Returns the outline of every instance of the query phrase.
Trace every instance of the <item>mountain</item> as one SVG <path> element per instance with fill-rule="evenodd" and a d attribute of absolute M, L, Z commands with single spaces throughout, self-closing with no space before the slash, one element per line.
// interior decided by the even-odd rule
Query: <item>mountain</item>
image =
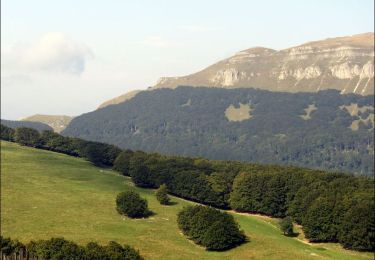
<path fill-rule="evenodd" d="M 165 88 L 174 88 L 178 86 L 198 86 L 228 88 L 246 88 L 251 87 L 273 91 L 294 92 L 314 92 L 326 89 L 336 89 L 343 93 L 354 93 L 362 95 L 374 95 L 374 33 L 364 33 L 351 36 L 332 38 L 310 42 L 294 47 L 279 51 L 262 47 L 256 47 L 241 51 L 229 58 L 212 65 L 201 71 L 190 75 L 179 77 L 161 77 L 152 89 Z M 132 98 L 141 91 L 135 90 L 102 103 L 99 108 L 123 102 Z"/>
<path fill-rule="evenodd" d="M 70 122 L 73 118 L 73 117 L 62 115 L 43 115 L 38 114 L 31 116 L 21 119 L 21 121 L 26 121 L 39 122 L 43 123 L 52 127 L 54 131 L 59 133 L 60 132 L 66 128 L 66 127 Z"/>
<path fill-rule="evenodd" d="M 95 141 L 110 143 L 125 148 L 177 155 L 199 156 L 215 159 L 238 160 L 276 164 L 291 164 L 300 166 L 373 175 L 374 158 L 374 96 L 364 96 L 352 94 L 341 94 L 336 90 L 326 90 L 315 93 L 307 92 L 292 93 L 284 92 L 273 92 L 250 88 L 229 89 L 200 87 L 179 87 L 174 89 L 157 89 L 150 91 L 143 91 L 125 102 L 105 107 L 74 118 L 62 134 Z"/>
<path fill-rule="evenodd" d="M 98 108 L 102 108 L 107 106 L 109 105 L 118 104 L 123 102 L 132 98 L 141 91 L 139 90 L 133 90 L 115 98 L 109 100 L 101 104 L 100 104 Z"/>
<path fill-rule="evenodd" d="M 41 132 L 41 131 L 48 130 L 53 131 L 52 127 L 51 127 L 46 124 L 40 122 L 22 121 L 17 121 L 7 120 L 1 119 L 1 124 L 11 128 L 24 127 L 32 128 L 37 130 Z"/>
<path fill-rule="evenodd" d="M 196 73 L 180 77 L 165 77 L 160 79 L 154 88 L 173 88 L 181 85 L 188 86 L 201 86 L 226 88 L 251 87 L 273 91 L 294 92 L 315 92 L 326 89 L 335 89 L 343 93 L 353 93 L 363 95 L 374 95 L 374 33 L 365 33 L 351 36 L 334 38 L 311 42 L 279 51 L 267 48 L 257 47 L 241 51 L 229 58 L 218 62 Z"/>

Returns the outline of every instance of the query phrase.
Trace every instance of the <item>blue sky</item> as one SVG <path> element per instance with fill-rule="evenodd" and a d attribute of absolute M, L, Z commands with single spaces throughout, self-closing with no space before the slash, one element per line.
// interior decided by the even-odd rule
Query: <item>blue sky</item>
<path fill-rule="evenodd" d="M 93 0 L 32 0 L 2 0 L 1 26 L 2 118 L 15 119 L 37 113 L 77 115 L 94 109 L 102 102 L 133 89 L 144 89 L 152 85 L 162 76 L 177 76 L 192 73 L 233 54 L 238 51 L 255 46 L 262 46 L 277 49 L 281 49 L 313 40 L 373 31 L 374 17 L 374 0 L 264 0 L 260 1 L 244 0 L 221 1 L 217 0 L 158 0 L 140 0 L 136 1 L 118 0 L 97 1 Z"/>

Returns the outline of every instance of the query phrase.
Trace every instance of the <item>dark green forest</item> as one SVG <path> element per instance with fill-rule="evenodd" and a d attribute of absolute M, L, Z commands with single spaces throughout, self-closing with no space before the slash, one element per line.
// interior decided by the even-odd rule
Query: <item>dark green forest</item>
<path fill-rule="evenodd" d="M 17 121 L 7 120 L 1 119 L 1 124 L 7 126 L 11 128 L 24 127 L 36 129 L 36 130 L 41 131 L 48 130 L 53 131 L 52 127 L 51 127 L 46 124 L 40 122 L 24 121 Z"/>
<path fill-rule="evenodd" d="M 52 131 L 47 130 L 40 133 L 36 129 L 24 127 L 11 128 L 1 124 L 1 139 L 7 141 L 15 142 L 23 145 L 41 149 L 49 150 L 73 156 L 85 158 L 92 162 L 95 166 L 111 167 L 113 163 L 121 151 L 121 149 L 113 145 L 95 142 L 87 141 L 77 138 L 65 137 Z"/>
<path fill-rule="evenodd" d="M 139 187 L 156 188 L 163 184 L 167 185 L 169 192 L 174 195 L 218 208 L 231 209 L 241 212 L 259 213 L 275 217 L 291 216 L 297 224 L 302 224 L 306 237 L 313 242 L 340 242 L 344 247 L 359 250 L 374 250 L 375 232 L 375 225 L 373 216 L 374 206 L 374 179 L 341 173 L 332 173 L 304 168 L 244 163 L 232 161 L 215 161 L 196 158 L 163 156 L 158 154 L 149 154 L 142 152 L 133 152 L 125 151 L 128 157 L 121 162 L 117 159 L 114 167 L 119 170 L 123 168 L 122 174 L 131 176 L 134 183 Z"/>
<path fill-rule="evenodd" d="M 62 135 L 77 137 L 89 140 L 114 144 L 122 148 L 173 155 L 192 156 L 221 160 L 238 160 L 252 162 L 290 165 L 360 174 L 372 175 L 374 171 L 374 146 L 373 123 L 359 123 L 359 128 L 356 132 L 349 128 L 354 120 L 367 117 L 373 110 L 362 111 L 353 116 L 339 106 L 356 104 L 360 107 L 374 106 L 374 96 L 342 95 L 336 90 L 327 90 L 316 93 L 287 93 L 250 89 L 230 89 L 179 87 L 175 89 L 163 89 L 141 92 L 132 99 L 117 105 L 113 105 L 76 117 L 64 131 Z M 226 109 L 231 105 L 238 109 L 240 103 L 251 105 L 251 119 L 241 121 L 229 121 L 225 115 Z M 309 120 L 303 120 L 300 116 L 306 114 L 305 109 L 310 105 L 314 105 L 318 109 L 311 112 Z"/>
<path fill-rule="evenodd" d="M 115 146 L 102 143 L 87 141 L 77 138 L 65 137 L 49 131 L 40 133 L 35 130 L 26 128 L 17 128 L 13 130 L 1 125 L 1 139 L 18 142 L 23 145 L 60 152 L 85 158 L 97 166 L 111 167 L 122 174 L 131 177 L 136 186 L 147 188 L 157 188 L 164 184 L 170 194 L 217 208 L 232 209 L 242 212 L 258 213 L 276 217 L 290 216 L 296 223 L 302 224 L 305 235 L 312 242 L 340 242 L 345 248 L 372 252 L 375 248 L 375 222 L 373 217 L 374 207 L 374 179 L 366 176 L 356 176 L 349 174 L 328 172 L 298 167 L 256 164 L 236 161 L 217 161 L 198 158 L 160 155 L 156 153 L 146 153 L 141 151 L 121 150 Z"/>
<path fill-rule="evenodd" d="M 90 242 L 85 246 L 81 246 L 71 241 L 61 238 L 52 238 L 48 240 L 39 240 L 35 241 L 33 240 L 26 244 L 23 244 L 17 240 L 0 236 L 0 248 L 2 257 L 7 257 L 7 259 L 50 259 L 69 260 L 73 259 L 78 260 L 139 260 L 143 259 L 137 250 L 127 245 L 121 245 L 111 240 L 107 245 L 103 246 L 95 242 Z"/>

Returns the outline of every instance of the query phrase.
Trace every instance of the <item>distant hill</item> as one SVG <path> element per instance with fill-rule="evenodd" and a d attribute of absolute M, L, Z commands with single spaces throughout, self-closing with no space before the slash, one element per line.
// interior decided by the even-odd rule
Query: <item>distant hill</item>
<path fill-rule="evenodd" d="M 194 86 L 219 87 L 226 88 L 251 87 L 273 91 L 296 92 L 314 92 L 326 89 L 335 89 L 343 93 L 353 93 L 363 95 L 374 95 L 374 33 L 365 33 L 351 36 L 332 38 L 307 43 L 279 51 L 267 48 L 257 47 L 241 51 L 231 57 L 218 62 L 194 74 L 178 77 L 162 77 L 154 88 L 172 88 L 183 85 Z"/>
<path fill-rule="evenodd" d="M 109 100 L 101 104 L 100 104 L 98 108 L 102 108 L 105 107 L 109 105 L 118 104 L 123 102 L 132 98 L 140 92 L 140 90 L 133 90 L 115 98 Z"/>
<path fill-rule="evenodd" d="M 2 124 L 11 128 L 24 127 L 32 128 L 37 130 L 40 131 L 48 130 L 53 131 L 53 128 L 49 126 L 46 124 L 40 122 L 22 121 L 17 121 L 7 120 L 1 119 L 1 124 Z"/>
<path fill-rule="evenodd" d="M 327 90 L 314 93 L 296 93 L 274 92 L 249 88 L 229 89 L 198 87 L 179 87 L 175 89 L 160 89 L 141 92 L 128 101 L 107 107 L 76 117 L 62 133 L 65 135 L 114 144 L 124 148 L 179 155 L 201 156 L 213 159 L 225 159 L 277 164 L 291 164 L 300 166 L 373 175 L 374 139 L 373 135 L 374 123 L 374 96 L 364 96 L 351 94 L 343 95 L 335 90 Z"/>
<path fill-rule="evenodd" d="M 46 124 L 53 128 L 54 131 L 59 133 L 60 132 L 66 128 L 66 127 L 70 122 L 73 118 L 73 117 L 62 115 L 43 115 L 38 114 L 31 116 L 21 119 L 21 121 L 27 121 L 38 122 Z"/>

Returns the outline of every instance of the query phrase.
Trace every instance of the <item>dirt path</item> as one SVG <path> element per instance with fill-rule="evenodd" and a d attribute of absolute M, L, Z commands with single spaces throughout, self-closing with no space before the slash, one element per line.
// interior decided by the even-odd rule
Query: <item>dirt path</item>
<path fill-rule="evenodd" d="M 265 220 L 275 220 L 278 218 L 274 218 L 266 215 L 251 213 L 242 212 L 238 212 L 234 210 L 227 210 L 227 212 L 239 215 L 247 216 L 251 216 L 259 218 Z"/>
<path fill-rule="evenodd" d="M 240 212 L 238 212 L 234 210 L 223 210 L 229 213 L 239 215 L 251 217 L 255 217 L 271 225 L 275 228 L 277 229 L 278 227 L 273 224 L 272 221 L 274 221 L 278 219 L 276 218 L 265 215 L 252 213 Z M 308 245 L 313 246 L 318 245 L 308 241 L 305 237 L 303 233 L 301 225 L 294 225 L 297 227 L 300 234 L 299 236 L 294 238 L 295 239 L 300 242 Z M 175 196 L 171 196 L 190 203 L 199 205 L 206 206 L 206 205 L 196 202 L 191 201 L 181 198 Z"/>
<path fill-rule="evenodd" d="M 237 212 L 233 210 L 227 210 L 227 212 L 234 214 L 245 216 L 248 216 L 255 217 L 262 220 L 276 228 L 279 228 L 273 224 L 270 222 L 278 219 L 276 218 L 265 215 L 252 213 L 238 212 Z M 296 241 L 297 239 L 298 241 L 311 246 L 318 245 L 310 242 L 305 238 L 301 225 L 294 224 L 294 226 L 298 228 L 298 232 L 301 234 L 297 237 L 295 237 Z"/>

